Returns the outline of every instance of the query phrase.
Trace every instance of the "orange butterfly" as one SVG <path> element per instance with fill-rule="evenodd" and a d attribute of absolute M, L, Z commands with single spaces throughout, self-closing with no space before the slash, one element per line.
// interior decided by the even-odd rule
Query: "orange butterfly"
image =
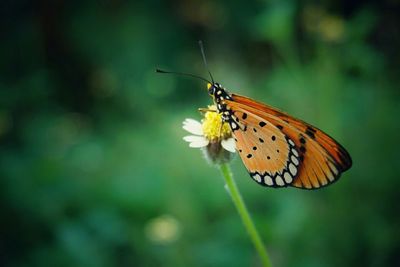
<path fill-rule="evenodd" d="M 328 135 L 319 129 L 274 108 L 246 97 L 229 93 L 220 84 L 215 82 L 209 70 L 212 82 L 196 75 L 185 73 L 164 71 L 157 69 L 158 73 L 174 73 L 194 77 L 207 82 L 208 91 L 217 106 L 217 110 L 222 116 L 223 121 L 229 124 L 236 143 L 236 148 L 251 177 L 260 185 L 277 188 L 290 186 L 307 189 L 317 189 L 337 181 L 342 173 L 350 168 L 352 164 L 351 157 L 341 145 Z M 203 46 L 200 40 L 200 46 L 204 62 L 207 67 Z"/>
<path fill-rule="evenodd" d="M 351 157 L 343 147 L 327 134 L 313 126 L 271 107 L 246 97 L 228 93 L 219 83 L 208 83 L 208 92 L 212 97 L 223 120 L 229 124 L 236 142 L 236 148 L 251 177 L 260 185 L 272 187 L 281 187 L 292 186 L 300 188 L 311 189 L 319 188 L 330 184 L 338 179 L 342 173 L 350 168 L 352 164 Z"/>

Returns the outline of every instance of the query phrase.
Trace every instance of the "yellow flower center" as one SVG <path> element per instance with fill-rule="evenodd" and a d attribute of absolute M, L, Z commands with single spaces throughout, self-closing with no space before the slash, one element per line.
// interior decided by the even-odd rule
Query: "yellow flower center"
<path fill-rule="evenodd" d="M 210 111 L 206 112 L 203 120 L 202 121 L 202 127 L 204 135 L 208 140 L 213 141 L 217 141 L 231 137 L 231 130 L 227 122 L 223 123 L 222 122 L 222 115 L 218 113 L 215 107 L 216 106 L 209 106 Z"/>

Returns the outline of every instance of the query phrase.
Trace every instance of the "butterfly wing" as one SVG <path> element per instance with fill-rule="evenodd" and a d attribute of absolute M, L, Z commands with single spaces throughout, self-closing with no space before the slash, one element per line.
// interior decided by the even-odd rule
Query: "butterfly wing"
<path fill-rule="evenodd" d="M 235 121 L 241 126 L 233 131 L 236 141 L 236 146 L 245 165 L 253 179 L 262 185 L 275 187 L 288 186 L 311 189 L 325 186 L 337 180 L 343 172 L 351 167 L 352 163 L 350 156 L 345 149 L 332 138 L 319 129 L 276 109 L 246 97 L 232 94 L 232 100 L 225 100 L 227 108 L 232 111 Z"/>
<path fill-rule="evenodd" d="M 300 161 L 299 154 L 294 142 L 286 135 L 271 123 L 258 115 L 242 108 L 237 105 L 234 112 L 235 120 L 240 127 L 232 127 L 238 130 L 232 131 L 236 141 L 236 146 L 240 156 L 252 178 L 258 183 L 265 186 L 278 187 L 286 186 L 290 185 L 298 174 L 298 169 Z"/>

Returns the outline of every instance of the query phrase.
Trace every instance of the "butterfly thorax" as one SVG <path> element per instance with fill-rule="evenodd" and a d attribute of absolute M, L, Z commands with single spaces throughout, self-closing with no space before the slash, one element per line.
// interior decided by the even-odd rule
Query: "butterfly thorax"
<path fill-rule="evenodd" d="M 237 130 L 241 127 L 237 124 L 233 111 L 228 108 L 225 102 L 227 100 L 232 100 L 232 98 L 230 94 L 221 84 L 217 83 L 213 83 L 208 85 L 209 94 L 212 96 L 215 103 L 217 107 L 218 113 L 220 113 L 224 122 L 228 122 L 232 130 L 233 131 Z"/>

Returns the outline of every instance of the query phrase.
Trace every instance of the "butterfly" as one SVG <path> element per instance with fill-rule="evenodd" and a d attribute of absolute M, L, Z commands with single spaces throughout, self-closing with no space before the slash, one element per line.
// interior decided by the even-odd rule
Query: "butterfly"
<path fill-rule="evenodd" d="M 199 43 L 204 62 L 210 76 L 211 81 L 199 76 L 186 73 L 165 71 L 157 69 L 156 72 L 163 73 L 172 73 L 194 77 L 207 82 L 208 93 L 212 98 L 223 121 L 229 124 L 236 144 L 236 148 L 248 172 L 254 181 L 263 186 L 278 188 L 290 186 L 305 189 L 317 189 L 328 185 L 338 180 L 342 173 L 352 167 L 352 159 L 344 147 L 323 131 L 303 121 L 272 107 L 247 97 L 229 93 L 221 84 L 215 82 L 211 73 L 208 69 L 203 47 L 201 40 Z"/>
<path fill-rule="evenodd" d="M 328 185 L 338 180 L 341 174 L 352 166 L 352 161 L 348 152 L 335 140 L 321 130 L 303 121 L 287 114 L 277 109 L 244 96 L 228 93 L 228 91 L 218 83 L 212 82 L 207 85 L 209 95 L 213 98 L 218 111 L 221 115 L 224 122 L 229 124 L 236 144 L 236 148 L 251 177 L 260 185 L 277 188 L 290 186 L 307 189 L 317 189 Z"/>

